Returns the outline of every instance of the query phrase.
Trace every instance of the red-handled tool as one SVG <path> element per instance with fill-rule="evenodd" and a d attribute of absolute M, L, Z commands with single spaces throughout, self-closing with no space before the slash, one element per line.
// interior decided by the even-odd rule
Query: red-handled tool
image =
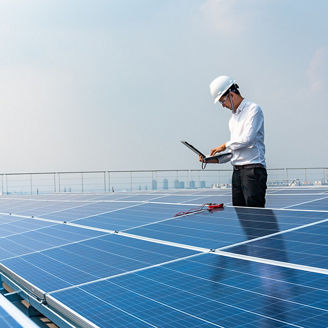
<path fill-rule="evenodd" d="M 205 210 L 212 211 L 221 208 L 225 207 L 223 203 L 219 204 L 215 203 L 206 203 L 201 206 L 201 207 L 188 210 L 189 211 L 183 211 L 176 213 L 174 217 L 176 217 L 184 215 L 197 213 L 201 212 Z"/>
<path fill-rule="evenodd" d="M 219 204 L 213 203 L 207 203 L 209 204 L 204 204 L 208 206 L 208 210 L 210 211 L 214 209 L 223 208 L 224 206 L 224 204 L 223 203 Z"/>

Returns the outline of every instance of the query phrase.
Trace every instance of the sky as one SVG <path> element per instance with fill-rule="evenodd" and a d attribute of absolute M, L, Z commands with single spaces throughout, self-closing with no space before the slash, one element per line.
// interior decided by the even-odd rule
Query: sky
<path fill-rule="evenodd" d="M 209 91 L 209 83 L 218 75 L 228 75 L 237 80 L 243 96 L 261 106 L 265 117 L 266 162 L 268 168 L 305 167 L 328 167 L 327 141 L 328 137 L 328 22 L 326 18 L 328 0 L 49 0 L 0 0 L 0 173 L 99 170 L 196 169 L 201 167 L 195 155 L 181 144 L 179 140 L 187 140 L 205 153 L 211 149 L 229 140 L 228 122 L 231 115 L 229 110 L 213 104 Z M 230 164 L 210 167 L 228 169 Z"/>

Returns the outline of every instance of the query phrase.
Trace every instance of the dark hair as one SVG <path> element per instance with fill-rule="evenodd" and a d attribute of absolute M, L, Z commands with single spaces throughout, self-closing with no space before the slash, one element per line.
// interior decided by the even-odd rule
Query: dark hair
<path fill-rule="evenodd" d="M 233 84 L 222 96 L 222 97 L 227 95 L 229 92 L 233 92 L 238 95 L 240 96 L 241 95 L 239 89 L 238 91 L 239 87 L 238 84 Z"/>

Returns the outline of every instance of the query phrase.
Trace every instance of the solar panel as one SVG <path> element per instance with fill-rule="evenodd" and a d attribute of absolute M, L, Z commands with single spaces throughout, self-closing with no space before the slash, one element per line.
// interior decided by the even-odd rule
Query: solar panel
<path fill-rule="evenodd" d="M 79 204 L 73 204 L 71 208 L 61 211 L 54 211 L 42 214 L 42 217 L 55 220 L 62 221 L 71 221 L 75 219 L 79 219 L 83 217 L 87 217 L 115 211 L 133 206 L 137 206 L 138 204 L 131 202 L 132 203 L 126 202 L 97 202 L 93 203 L 86 203 L 81 205 Z"/>
<path fill-rule="evenodd" d="M 84 219 L 74 220 L 74 223 L 94 227 L 113 230 L 122 230 L 132 228 L 173 218 L 175 214 L 183 209 L 188 210 L 191 205 L 176 205 L 156 204 L 153 203 L 149 204 L 138 204 L 138 206 L 132 206 L 119 211 L 109 212 L 99 215 L 92 216 Z"/>
<path fill-rule="evenodd" d="M 326 188 L 276 188 L 268 190 L 267 209 L 242 208 L 227 206 L 231 200 L 230 190 L 188 190 L 133 193 L 26 195 L 7 196 L 0 199 L 0 267 L 2 274 L 19 284 L 27 295 L 34 295 L 45 302 L 61 316 L 81 327 L 137 327 L 312 327 L 326 327 L 328 322 L 327 267 L 328 197 Z M 225 203 L 225 209 L 213 212 L 204 211 L 174 218 L 175 213 L 199 206 L 207 202 Z"/>
<path fill-rule="evenodd" d="M 297 205 L 293 205 L 289 207 L 291 208 L 300 209 L 306 210 L 319 211 L 328 211 L 328 196 L 325 196 L 318 200 L 314 200 L 310 202 L 301 203 Z"/>
<path fill-rule="evenodd" d="M 316 201 L 317 199 L 323 197 L 320 195 L 321 196 L 314 194 L 305 194 L 295 195 L 297 196 L 290 194 L 271 194 L 273 195 L 268 195 L 268 197 L 266 197 L 266 207 L 273 208 L 296 208 L 297 204 L 303 204 L 305 205 L 304 209 L 309 209 L 309 205 L 311 208 L 311 203 Z"/>
<path fill-rule="evenodd" d="M 195 254 L 195 251 L 165 245 L 116 235 L 106 235 L 106 236 L 90 239 L 76 243 L 70 243 L 64 246 L 52 248 L 44 251 L 39 252 L 3 260 L 2 263 L 5 267 L 14 272 L 37 288 L 46 292 L 103 278 L 119 274 L 181 258 Z"/>
<path fill-rule="evenodd" d="M 156 200 L 157 202 L 168 203 L 192 203 L 201 204 L 208 201 L 213 198 L 211 196 L 191 195 L 171 195 L 169 196 L 164 196 Z M 226 200 L 230 200 L 230 196 L 220 196 L 221 198 Z M 214 195 L 215 199 L 218 200 L 218 196 Z"/>
<path fill-rule="evenodd" d="M 165 240 L 178 243 L 207 248 L 217 248 L 230 245 L 261 236 L 276 233 L 307 224 L 315 222 L 328 218 L 328 212 L 323 212 L 311 213 L 307 212 L 276 210 L 241 208 L 226 207 L 224 210 L 220 210 L 216 212 L 206 212 L 193 215 L 179 217 L 160 223 L 153 224 L 134 229 L 129 229 L 129 233 Z"/>
<path fill-rule="evenodd" d="M 35 220 L 24 220 L 24 223 L 32 223 L 32 226 L 28 225 L 31 230 L 29 231 L 11 234 L 6 237 L 0 238 L 0 259 L 3 260 L 11 258 L 15 258 L 23 255 L 38 252 L 47 249 L 73 243 L 79 241 L 97 237 L 106 234 L 105 232 L 84 229 L 62 224 L 53 224 L 41 221 L 37 221 L 40 228 L 35 230 Z M 19 221 L 18 224 L 20 225 L 23 223 Z"/>
<path fill-rule="evenodd" d="M 328 303 L 327 276 L 258 263 L 207 254 L 143 271 L 79 287 L 52 293 L 48 301 L 53 306 L 60 306 L 61 303 L 73 309 L 89 320 L 102 327 L 124 327 L 128 326 L 159 327 L 209 327 L 213 326 L 224 327 L 316 327 L 328 322 Z"/>
<path fill-rule="evenodd" d="M 328 242 L 327 238 L 328 234 L 328 222 L 324 222 L 316 225 L 311 226 L 301 229 L 289 232 L 284 234 L 266 238 L 246 244 L 226 249 L 226 251 L 246 255 L 256 256 L 256 257 L 310 266 L 319 268 L 328 269 L 328 263 L 327 259 L 328 249 Z"/>

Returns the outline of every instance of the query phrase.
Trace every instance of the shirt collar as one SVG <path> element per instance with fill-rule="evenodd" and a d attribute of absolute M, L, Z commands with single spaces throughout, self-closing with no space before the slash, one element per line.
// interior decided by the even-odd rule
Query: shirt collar
<path fill-rule="evenodd" d="M 248 101 L 244 98 L 240 104 L 239 105 L 234 114 L 237 115 L 244 109 L 247 102 Z"/>

